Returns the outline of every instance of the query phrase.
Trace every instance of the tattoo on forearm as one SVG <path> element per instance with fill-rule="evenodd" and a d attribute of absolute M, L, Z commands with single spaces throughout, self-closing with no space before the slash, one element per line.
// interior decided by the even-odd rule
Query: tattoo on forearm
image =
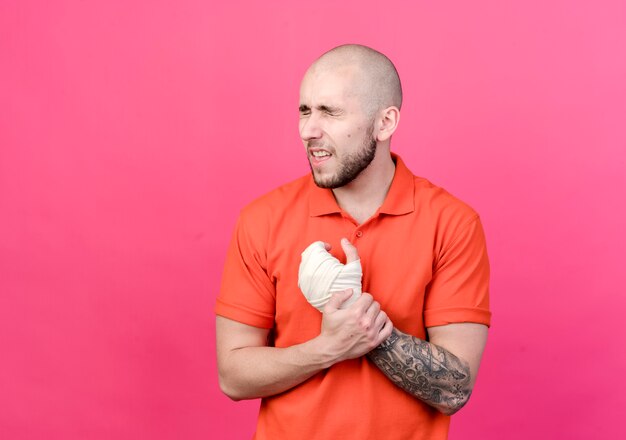
<path fill-rule="evenodd" d="M 470 387 L 470 373 L 469 366 L 449 351 L 423 340 L 403 333 L 394 328 L 389 338 L 379 346 L 367 355 L 375 364 L 392 382 L 409 393 L 427 403 L 447 413 L 452 413 L 461 408 L 467 401 L 471 392 Z"/>

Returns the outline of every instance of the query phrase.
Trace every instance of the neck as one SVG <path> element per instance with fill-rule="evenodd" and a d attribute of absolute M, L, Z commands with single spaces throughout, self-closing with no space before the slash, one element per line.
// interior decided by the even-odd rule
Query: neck
<path fill-rule="evenodd" d="M 361 172 L 357 178 L 347 185 L 332 190 L 339 206 L 351 216 L 360 224 L 364 223 L 368 219 L 378 210 L 383 203 L 391 185 L 395 172 L 395 165 L 388 150 L 384 151 L 378 150 L 374 159 L 366 169 Z"/>

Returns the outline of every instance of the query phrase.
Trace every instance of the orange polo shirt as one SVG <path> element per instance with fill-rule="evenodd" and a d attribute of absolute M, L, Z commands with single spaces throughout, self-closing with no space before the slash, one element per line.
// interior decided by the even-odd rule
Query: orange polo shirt
<path fill-rule="evenodd" d="M 275 347 L 287 347 L 307 341 L 320 334 L 321 313 L 309 304 L 297 286 L 300 255 L 310 243 L 320 240 L 332 244 L 331 254 L 345 262 L 339 239 L 346 236 L 357 247 L 363 268 L 363 291 L 371 293 L 391 319 L 395 327 L 404 332 L 426 340 L 426 327 L 463 322 L 490 324 L 488 292 L 489 267 L 483 231 L 478 215 L 473 209 L 425 179 L 413 175 L 398 156 L 394 155 L 396 166 L 393 182 L 383 204 L 372 217 L 360 225 L 338 206 L 331 190 L 318 188 L 309 175 L 282 186 L 253 202 L 242 210 L 227 255 L 221 289 L 215 306 L 218 315 L 253 326 L 274 329 Z M 365 357 L 337 363 L 290 390 L 262 400 L 255 439 L 287 439 L 375 439 L 447 439 L 449 418 L 397 387 Z"/>

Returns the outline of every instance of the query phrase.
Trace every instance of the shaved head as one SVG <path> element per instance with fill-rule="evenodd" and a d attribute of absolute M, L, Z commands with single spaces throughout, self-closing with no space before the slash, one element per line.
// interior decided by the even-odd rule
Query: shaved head
<path fill-rule="evenodd" d="M 366 181 L 376 175 L 386 173 L 388 177 L 393 176 L 394 165 L 389 152 L 391 137 L 397 127 L 402 99 L 401 85 L 396 69 L 386 56 L 368 47 L 357 45 L 343 45 L 328 51 L 315 61 L 307 71 L 300 86 L 299 118 L 299 133 L 306 149 L 315 183 L 320 187 L 336 189 L 347 186 L 356 181 Z"/>
<path fill-rule="evenodd" d="M 398 73 L 394 65 L 384 54 L 365 46 L 353 44 L 349 44 L 336 47 L 325 53 L 315 61 L 308 71 L 334 71 L 346 69 L 354 69 L 353 93 L 359 97 L 367 114 L 371 116 L 382 109 L 394 106 L 400 109 L 402 104 L 402 89 Z"/>

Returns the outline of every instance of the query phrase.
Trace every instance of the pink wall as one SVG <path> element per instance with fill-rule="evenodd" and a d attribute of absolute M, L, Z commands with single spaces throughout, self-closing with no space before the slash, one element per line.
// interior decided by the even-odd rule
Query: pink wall
<path fill-rule="evenodd" d="M 239 209 L 258 194 L 308 171 L 297 133 L 297 84 L 311 59 L 340 42 L 359 42 L 379 48 L 396 62 L 404 82 L 406 101 L 394 148 L 415 171 L 471 203 L 483 216 L 492 264 L 493 328 L 472 403 L 453 419 L 452 439 L 559 439 L 626 438 L 622 417 L 626 413 L 624 336 L 626 140 L 626 5 L 623 1 L 480 2 L 303 2 L 111 1 L 105 2 L 4 0 L 0 5 L 0 435 L 1 439 L 167 439 L 248 438 L 253 431 L 257 402 L 233 403 L 219 393 L 215 368 L 213 307 L 228 239 Z"/>

